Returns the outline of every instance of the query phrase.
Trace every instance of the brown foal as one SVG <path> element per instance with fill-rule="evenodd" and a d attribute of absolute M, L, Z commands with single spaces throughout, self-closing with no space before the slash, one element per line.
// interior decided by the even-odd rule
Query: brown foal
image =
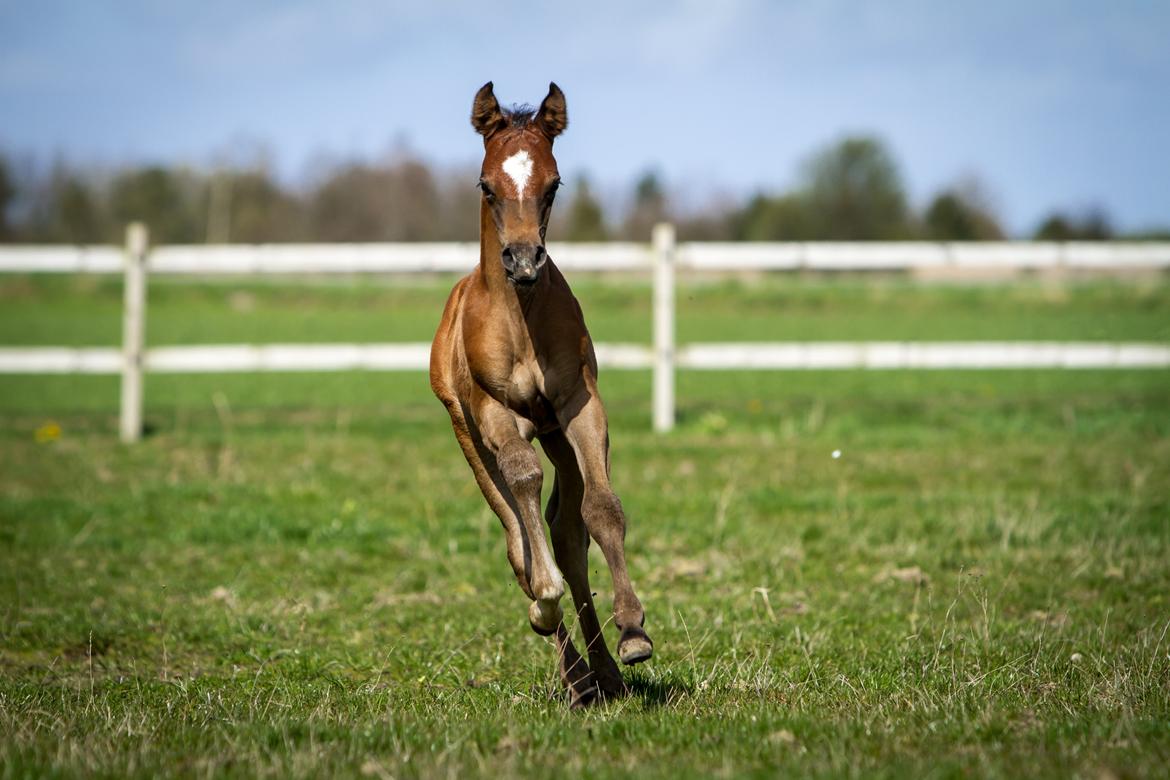
<path fill-rule="evenodd" d="M 605 643 L 589 586 L 587 548 L 591 536 L 600 546 L 612 574 L 619 657 L 627 665 L 650 659 L 653 645 L 643 628 L 644 612 L 628 577 L 624 549 L 626 518 L 610 483 L 607 418 L 597 387 L 597 362 L 582 312 L 564 277 L 545 251 L 545 236 L 559 177 L 551 145 L 568 124 L 564 93 L 553 83 L 538 110 L 501 110 L 489 81 L 475 96 L 471 122 L 485 140 L 481 179 L 479 266 L 456 284 L 448 300 L 432 346 L 430 368 L 431 388 L 447 409 L 457 439 L 488 504 L 499 517 L 506 533 L 508 557 L 522 590 L 532 600 L 528 612 L 530 626 L 540 635 L 555 635 L 561 676 L 575 708 L 602 696 L 617 696 L 625 690 L 621 675 Z M 540 509 L 543 474 L 540 459 L 531 442 L 536 437 L 555 468 L 555 480 L 545 515 L 551 531 L 552 552 L 546 540 Z M 587 664 L 577 651 L 565 627 L 560 603 L 567 580 L 589 658 Z"/>

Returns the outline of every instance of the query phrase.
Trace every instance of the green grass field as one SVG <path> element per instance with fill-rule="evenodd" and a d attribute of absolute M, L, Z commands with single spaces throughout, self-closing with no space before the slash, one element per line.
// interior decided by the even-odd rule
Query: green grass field
<path fill-rule="evenodd" d="M 801 279 L 770 276 L 751 284 L 733 281 L 681 284 L 677 293 L 678 338 L 681 342 L 748 340 L 1115 340 L 1170 341 L 1170 284 L 1160 281 L 1061 284 L 1030 281 L 1012 285 L 920 285 L 898 278 Z M 278 283 L 254 279 L 193 282 L 155 276 L 149 283 L 148 337 L 151 344 L 265 342 L 430 341 L 454 278 L 379 281 L 366 278 Z M 89 276 L 56 278 L 0 277 L 0 345 L 115 345 L 121 335 L 121 288 L 119 279 Z M 596 341 L 651 341 L 650 290 L 648 283 L 609 283 L 587 277 L 573 282 Z"/>
<path fill-rule="evenodd" d="M 116 377 L 0 377 L 0 777 L 185 775 L 192 776 L 621 776 L 1164 777 L 1170 750 L 1170 378 L 1166 371 L 680 373 L 680 429 L 665 438 L 649 433 L 649 374 L 609 371 L 601 377 L 612 425 L 614 480 L 631 520 L 627 552 L 657 650 L 652 662 L 627 673 L 629 698 L 570 714 L 556 684 L 553 649 L 527 627 L 526 604 L 505 559 L 503 534 L 479 495 L 422 373 L 159 376 L 147 378 L 147 439 L 132 448 L 116 443 Z M 680 288 L 679 339 L 1060 339 L 1170 341 L 1170 286 L 1167 282 L 928 286 L 887 279 L 824 281 L 778 278 L 751 287 L 729 282 Z M 151 282 L 151 343 L 429 339 L 445 292 L 436 282 L 297 284 Z M 119 287 L 85 278 L 0 277 L 0 344 L 117 344 Z M 578 289 L 597 340 L 648 341 L 649 290 L 585 282 Z M 608 615 L 609 576 L 594 550 L 593 584 Z"/>

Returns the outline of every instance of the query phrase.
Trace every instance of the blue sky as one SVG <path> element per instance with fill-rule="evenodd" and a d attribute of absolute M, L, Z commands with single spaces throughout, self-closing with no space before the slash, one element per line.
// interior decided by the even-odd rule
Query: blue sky
<path fill-rule="evenodd" d="M 1158 1 L 873 2 L 730 0 L 670 3 L 430 2 L 234 2 L 0 1 L 0 149 L 103 165 L 143 159 L 207 164 L 239 147 L 265 146 L 282 175 L 296 179 L 321 154 L 378 156 L 404 144 L 438 165 L 476 163 L 481 149 L 466 120 L 474 90 L 491 78 L 502 102 L 540 101 L 551 78 L 567 92 L 571 125 L 557 149 L 563 173 L 587 169 L 608 193 L 622 191 L 639 172 L 654 167 L 691 202 L 790 186 L 809 152 L 846 133 L 875 133 L 891 144 L 916 206 L 956 179 L 978 175 L 1010 229 L 1026 232 L 1047 210 L 1102 205 L 1125 229 L 1170 223 L 1170 3 Z"/>

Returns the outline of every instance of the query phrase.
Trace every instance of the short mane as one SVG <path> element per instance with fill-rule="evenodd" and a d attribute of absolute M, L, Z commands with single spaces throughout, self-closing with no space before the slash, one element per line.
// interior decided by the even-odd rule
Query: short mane
<path fill-rule="evenodd" d="M 532 123 L 536 114 L 536 108 L 528 104 L 518 104 L 503 113 L 512 128 L 522 128 L 526 127 Z"/>

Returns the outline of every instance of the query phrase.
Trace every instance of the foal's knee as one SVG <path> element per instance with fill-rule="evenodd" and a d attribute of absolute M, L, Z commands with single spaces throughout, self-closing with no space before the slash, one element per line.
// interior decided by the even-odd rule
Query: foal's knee
<path fill-rule="evenodd" d="M 532 446 L 521 440 L 514 440 L 505 445 L 497 455 L 497 461 L 501 474 L 514 491 L 540 491 L 543 481 L 543 472 L 539 457 Z"/>

